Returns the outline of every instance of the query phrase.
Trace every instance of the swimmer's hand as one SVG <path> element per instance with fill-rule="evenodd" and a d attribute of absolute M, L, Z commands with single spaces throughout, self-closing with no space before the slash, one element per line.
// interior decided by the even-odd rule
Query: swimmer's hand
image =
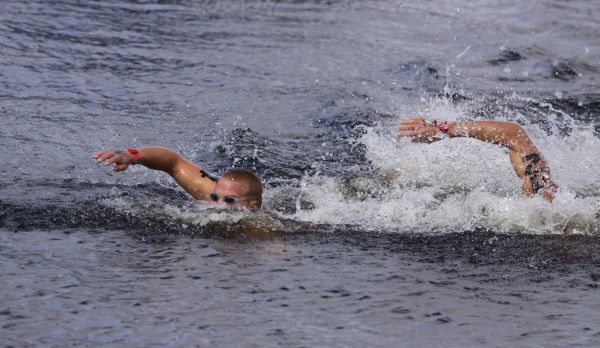
<path fill-rule="evenodd" d="M 106 165 L 110 165 L 115 164 L 113 171 L 118 172 L 123 171 L 128 168 L 129 165 L 136 162 L 133 155 L 125 151 L 104 150 L 95 153 L 94 158 L 97 163 L 103 163 Z"/>
<path fill-rule="evenodd" d="M 399 125 L 399 130 L 397 134 L 398 137 L 413 137 L 412 141 L 416 142 L 430 143 L 443 139 L 438 136 L 439 131 L 438 127 L 431 122 L 426 120 L 422 117 L 413 117 L 401 121 Z"/>

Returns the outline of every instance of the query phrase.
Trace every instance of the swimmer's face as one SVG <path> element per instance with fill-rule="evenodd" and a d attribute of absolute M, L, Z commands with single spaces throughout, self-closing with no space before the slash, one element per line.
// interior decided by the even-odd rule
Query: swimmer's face
<path fill-rule="evenodd" d="M 221 177 L 216 183 L 213 191 L 210 195 L 210 201 L 213 205 L 222 207 L 233 208 L 247 208 L 253 210 L 258 209 L 260 206 L 259 200 L 255 197 L 248 194 L 250 190 L 248 183 L 242 180 L 238 180 L 228 177 Z"/>

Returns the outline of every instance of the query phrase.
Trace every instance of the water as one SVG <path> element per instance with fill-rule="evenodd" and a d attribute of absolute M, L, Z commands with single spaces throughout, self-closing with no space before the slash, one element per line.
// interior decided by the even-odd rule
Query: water
<path fill-rule="evenodd" d="M 0 2 L 0 145 L 0 239 L 1 276 L 0 333 L 6 346 L 122 345 L 221 346 L 483 346 L 592 346 L 600 343 L 599 311 L 600 192 L 599 43 L 600 6 L 590 1 L 539 1 L 535 3 L 439 1 L 402 3 L 391 1 L 321 1 Z M 192 200 L 164 175 L 137 167 L 116 174 L 90 160 L 96 149 L 165 145 L 218 174 L 235 165 L 257 170 L 266 185 L 265 206 L 279 215 L 219 211 Z M 395 126 L 401 118 L 416 114 L 445 119 L 499 119 L 520 122 L 548 161 L 560 190 L 553 204 L 522 197 L 505 149 L 468 139 L 444 140 L 428 146 L 394 138 Z"/>

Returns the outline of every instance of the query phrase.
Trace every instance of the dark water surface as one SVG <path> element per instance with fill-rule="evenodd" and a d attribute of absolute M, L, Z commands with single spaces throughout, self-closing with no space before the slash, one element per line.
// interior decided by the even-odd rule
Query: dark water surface
<path fill-rule="evenodd" d="M 600 344 L 600 66 L 600 3 L 593 1 L 425 1 L 0 1 L 0 258 L 0 336 L 4 346 L 335 346 L 440 346 L 596 346 Z M 137 167 L 116 174 L 90 160 L 94 150 L 145 145 L 168 146 L 218 174 L 235 165 L 256 170 L 266 183 L 265 206 L 280 216 L 219 210 L 191 200 L 167 176 Z M 522 197 L 505 150 L 469 139 L 444 140 L 428 146 L 395 139 L 394 128 L 401 118 L 416 114 L 445 119 L 498 119 L 519 122 L 539 146 L 561 188 L 553 204 Z"/>

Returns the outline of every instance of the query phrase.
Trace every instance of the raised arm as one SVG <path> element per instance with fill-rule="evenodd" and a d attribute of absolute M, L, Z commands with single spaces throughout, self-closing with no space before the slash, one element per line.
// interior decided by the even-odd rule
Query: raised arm
<path fill-rule="evenodd" d="M 448 128 L 447 133 L 449 137 L 469 137 L 496 144 L 502 145 L 512 150 L 523 154 L 538 153 L 538 150 L 522 128 L 518 124 L 510 122 L 490 121 L 465 121 L 463 122 L 449 122 L 447 126 Z"/>
<path fill-rule="evenodd" d="M 172 176 L 181 187 L 196 199 L 203 200 L 209 200 L 209 195 L 213 191 L 215 184 L 215 179 L 206 172 L 200 167 L 188 161 L 177 153 L 166 148 L 160 147 L 143 147 L 135 149 L 129 149 L 125 151 L 120 151 L 106 150 L 97 152 L 94 156 L 97 162 L 109 165 L 115 165 L 113 170 L 118 172 L 127 169 L 130 164 L 141 164 L 151 169 L 163 171 Z"/>
<path fill-rule="evenodd" d="M 432 122 L 426 121 L 422 118 L 412 118 L 401 121 L 398 135 L 402 137 L 414 137 L 416 141 L 429 142 L 441 139 L 436 137 L 440 132 L 445 133 L 450 137 L 469 137 L 504 146 L 510 150 L 510 159 L 516 174 L 521 180 L 523 193 L 528 196 L 538 193 L 551 203 L 558 186 L 550 179 L 550 170 L 547 163 L 541 155 L 539 151 L 527 134 L 518 124 L 510 122 L 492 121 Z"/>

